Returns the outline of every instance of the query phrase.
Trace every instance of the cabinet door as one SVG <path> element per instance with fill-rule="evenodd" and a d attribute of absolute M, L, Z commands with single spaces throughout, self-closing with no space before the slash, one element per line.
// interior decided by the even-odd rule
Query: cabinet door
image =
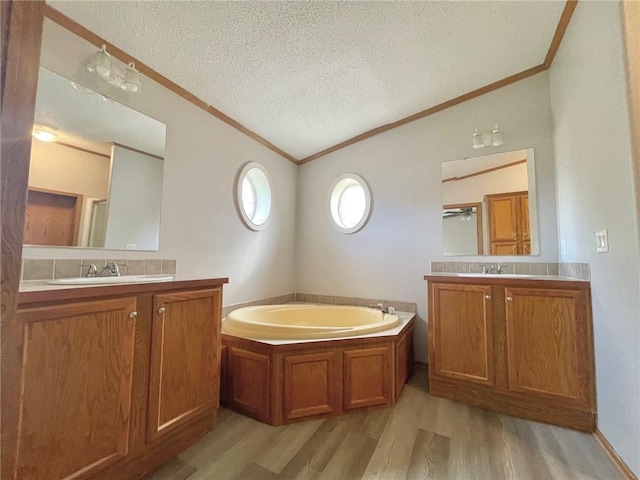
<path fill-rule="evenodd" d="M 152 331 L 148 424 L 147 437 L 149 441 L 159 437 L 181 426 L 202 413 L 217 406 L 219 390 L 218 376 L 219 368 L 221 297 L 221 289 L 212 289 L 156 295 L 154 299 L 154 311 Z"/>
<path fill-rule="evenodd" d="M 519 212 L 518 197 L 514 195 L 506 195 L 504 196 L 488 196 L 488 209 L 489 215 L 490 237 L 490 242 L 501 242 L 516 241 L 518 234 L 518 222 Z"/>
<path fill-rule="evenodd" d="M 338 394 L 339 390 L 338 381 L 336 355 L 336 351 L 283 356 L 284 408 L 283 415 L 286 420 L 312 416 L 320 414 L 329 414 L 335 412 L 338 407 Z"/>
<path fill-rule="evenodd" d="M 136 298 L 122 298 L 95 302 L 83 302 L 21 310 L 18 314 L 25 326 L 22 371 L 21 418 L 18 436 L 17 479 L 54 479 L 87 477 L 128 455 L 129 448 L 135 325 Z"/>
<path fill-rule="evenodd" d="M 231 346 L 228 351 L 228 379 L 227 402 L 230 407 L 267 423 L 271 420 L 270 408 L 271 372 L 271 363 L 270 356 Z"/>
<path fill-rule="evenodd" d="M 578 290 L 564 290 L 521 288 L 505 288 L 508 376 L 510 390 L 583 405 L 588 405 L 590 379 L 588 377 L 592 363 L 588 343 L 589 335 L 583 294 Z"/>
<path fill-rule="evenodd" d="M 378 405 L 392 405 L 393 377 L 391 349 L 391 344 L 378 347 L 351 349 L 343 351 L 344 379 L 344 406 L 345 410 Z"/>
<path fill-rule="evenodd" d="M 475 285 L 433 284 L 429 327 L 430 373 L 435 376 L 472 382 L 491 386 L 495 385 L 495 365 L 491 286 Z"/>

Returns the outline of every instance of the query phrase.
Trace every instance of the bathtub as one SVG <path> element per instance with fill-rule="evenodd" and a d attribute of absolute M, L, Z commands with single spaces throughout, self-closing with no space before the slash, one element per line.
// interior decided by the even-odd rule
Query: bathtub
<path fill-rule="evenodd" d="M 291 339 L 295 340 L 316 339 L 329 339 L 364 335 L 391 329 L 403 323 L 398 316 L 385 313 L 374 309 L 363 307 L 327 305 L 290 304 L 286 305 L 269 305 L 240 308 L 230 313 L 222 325 L 222 333 L 238 337 L 252 339 Z"/>

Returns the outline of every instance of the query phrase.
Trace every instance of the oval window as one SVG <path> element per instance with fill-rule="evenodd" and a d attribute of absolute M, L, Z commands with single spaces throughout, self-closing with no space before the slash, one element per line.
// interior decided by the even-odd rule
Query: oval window
<path fill-rule="evenodd" d="M 263 230 L 267 225 L 271 211 L 271 190 L 270 181 L 267 173 L 263 166 L 255 162 L 251 162 L 243 167 L 238 178 L 236 193 L 236 198 L 241 217 L 247 226 L 254 230 Z"/>
<path fill-rule="evenodd" d="M 328 205 L 328 211 L 331 222 L 335 229 L 342 233 L 353 233 L 361 229 L 368 220 L 370 212 L 370 192 L 366 183 L 363 178 L 355 174 L 350 173 L 340 176 L 334 183 L 330 191 Z"/>

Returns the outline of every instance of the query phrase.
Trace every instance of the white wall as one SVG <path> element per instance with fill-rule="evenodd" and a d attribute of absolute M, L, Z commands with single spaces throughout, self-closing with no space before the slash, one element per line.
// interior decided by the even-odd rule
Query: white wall
<path fill-rule="evenodd" d="M 46 143 L 33 139 L 32 144 L 28 186 L 72 193 L 81 194 L 87 197 L 100 198 L 106 198 L 108 194 L 110 167 L 110 159 L 53 143 Z"/>
<path fill-rule="evenodd" d="M 298 291 L 321 294 L 400 300 L 417 302 L 419 318 L 416 339 L 417 360 L 426 361 L 426 285 L 422 276 L 430 270 L 430 261 L 443 261 L 441 162 L 477 156 L 470 140 L 475 129 L 488 130 L 497 122 L 505 136 L 506 144 L 499 148 L 486 149 L 488 154 L 532 147 L 535 151 L 541 253 L 539 257 L 520 257 L 521 261 L 557 262 L 557 239 L 554 174 L 548 75 L 541 73 L 530 78 L 412 123 L 376 136 L 300 167 L 298 192 L 297 279 Z M 373 206 L 371 218 L 361 231 L 351 235 L 340 234 L 331 227 L 327 219 L 326 200 L 331 183 L 344 172 L 354 172 L 364 176 L 372 190 Z M 479 257 L 460 257 L 467 262 Z"/>
<path fill-rule="evenodd" d="M 162 204 L 163 160 L 115 145 L 112 148 L 112 165 L 105 240 L 104 244 L 107 248 L 120 249 L 126 249 L 157 250 L 158 246 Z"/>
<path fill-rule="evenodd" d="M 556 163 L 559 233 L 566 243 L 566 253 L 561 260 L 569 262 L 589 262 L 591 270 L 596 359 L 598 426 L 617 452 L 636 474 L 640 474 L 640 253 L 637 228 L 638 216 L 635 204 L 628 110 L 619 6 L 617 2 L 579 2 L 550 73 Z M 596 254 L 595 249 L 595 231 L 607 228 L 611 252 Z"/>
<path fill-rule="evenodd" d="M 113 258 L 122 259 L 145 258 L 171 258 L 177 260 L 178 274 L 190 277 L 231 277 L 224 294 L 224 303 L 228 304 L 294 292 L 294 238 L 295 232 L 296 166 L 216 118 L 148 79 L 144 77 L 142 91 L 137 95 L 130 95 L 90 76 L 83 65 L 96 48 L 45 19 L 42 59 L 43 66 L 68 78 L 73 78 L 166 124 L 167 128 L 160 245 L 158 252 L 118 252 L 107 250 L 83 250 L 44 248 L 24 248 L 23 258 Z M 233 197 L 235 176 L 244 163 L 255 160 L 266 166 L 273 183 L 273 217 L 268 228 L 261 232 L 250 231 L 243 225 L 236 212 Z"/>
<path fill-rule="evenodd" d="M 492 194 L 524 191 L 528 191 L 527 174 L 527 165 L 524 163 L 480 175 L 456 181 L 447 182 L 442 185 L 443 193 L 443 204 L 480 203 L 484 201 L 484 196 L 488 194 Z"/>

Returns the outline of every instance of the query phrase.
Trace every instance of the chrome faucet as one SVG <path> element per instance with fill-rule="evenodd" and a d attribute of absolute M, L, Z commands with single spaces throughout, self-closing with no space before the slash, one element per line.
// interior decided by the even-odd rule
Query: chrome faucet
<path fill-rule="evenodd" d="M 394 315 L 396 311 L 394 307 L 387 307 L 386 309 L 382 303 L 377 303 L 379 304 L 372 305 L 368 305 L 368 308 L 372 308 L 378 310 L 379 310 L 383 313 L 386 313 Z"/>
<path fill-rule="evenodd" d="M 482 274 L 503 274 L 505 268 L 509 268 L 509 265 L 501 265 L 499 261 L 497 264 L 492 264 L 488 266 L 484 264 L 477 265 L 483 268 Z"/>
<path fill-rule="evenodd" d="M 113 262 L 109 262 L 105 267 L 104 266 L 101 272 L 95 274 L 97 275 L 94 276 L 103 277 L 116 276 L 120 276 L 120 273 L 119 268 L 117 264 Z"/>
<path fill-rule="evenodd" d="M 120 276 L 119 266 L 113 262 L 109 262 L 99 273 L 95 264 L 80 264 L 81 267 L 88 267 L 86 274 L 84 276 L 89 278 L 94 277 L 101 277 Z"/>
<path fill-rule="evenodd" d="M 88 269 L 85 275 L 83 276 L 88 277 L 95 277 L 97 274 L 97 268 L 95 264 L 80 264 L 80 267 L 88 267 Z"/>

